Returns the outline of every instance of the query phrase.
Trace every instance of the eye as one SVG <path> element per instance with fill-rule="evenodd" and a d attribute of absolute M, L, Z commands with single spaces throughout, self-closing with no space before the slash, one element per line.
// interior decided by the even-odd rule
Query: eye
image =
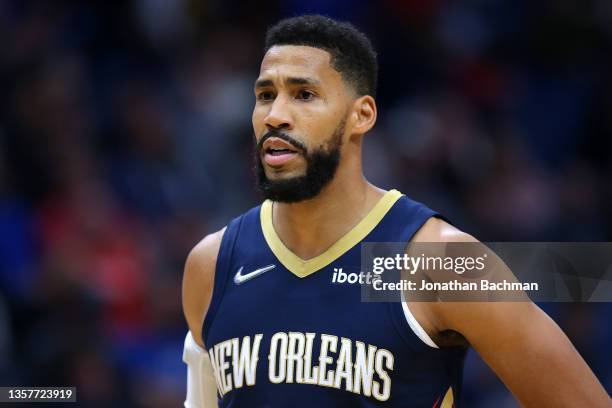
<path fill-rule="evenodd" d="M 264 91 L 257 94 L 257 99 L 261 101 L 269 101 L 274 99 L 274 95 L 273 92 L 269 91 Z"/>
<path fill-rule="evenodd" d="M 315 95 L 313 92 L 306 90 L 300 90 L 297 94 L 296 98 L 302 100 L 308 100 L 312 99 Z"/>

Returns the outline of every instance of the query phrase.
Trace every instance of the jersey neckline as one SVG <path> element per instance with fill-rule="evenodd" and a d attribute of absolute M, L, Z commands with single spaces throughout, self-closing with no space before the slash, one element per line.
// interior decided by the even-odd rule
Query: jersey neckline
<path fill-rule="evenodd" d="M 275 231 L 272 219 L 272 201 L 267 200 L 262 203 L 260 210 L 260 221 L 264 237 L 270 249 L 284 267 L 298 277 L 303 278 L 323 268 L 341 256 L 361 241 L 374 229 L 403 194 L 395 189 L 386 192 L 362 220 L 321 254 L 309 259 L 305 260 L 300 257 L 287 248 Z"/>

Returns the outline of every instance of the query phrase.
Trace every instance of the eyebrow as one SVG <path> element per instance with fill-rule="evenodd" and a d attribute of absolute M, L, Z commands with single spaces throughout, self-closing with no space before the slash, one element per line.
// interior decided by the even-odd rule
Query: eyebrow
<path fill-rule="evenodd" d="M 319 86 L 321 82 L 313 78 L 305 77 L 290 77 L 285 80 L 285 84 L 294 85 L 306 85 Z M 269 79 L 257 79 L 254 86 L 256 88 L 273 87 L 273 81 Z"/>

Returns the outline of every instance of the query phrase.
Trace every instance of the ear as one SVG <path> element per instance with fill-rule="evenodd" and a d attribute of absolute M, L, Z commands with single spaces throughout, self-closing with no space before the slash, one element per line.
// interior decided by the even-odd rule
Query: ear
<path fill-rule="evenodd" d="M 353 104 L 353 111 L 352 115 L 353 119 L 353 133 L 362 135 L 369 131 L 375 124 L 377 117 L 377 107 L 374 98 L 369 95 L 365 95 L 356 99 Z"/>

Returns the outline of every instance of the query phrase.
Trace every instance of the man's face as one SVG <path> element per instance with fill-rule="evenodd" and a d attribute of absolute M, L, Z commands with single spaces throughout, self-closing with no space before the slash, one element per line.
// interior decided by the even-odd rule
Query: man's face
<path fill-rule="evenodd" d="M 314 197 L 333 177 L 339 163 L 344 134 L 344 126 L 351 96 L 339 73 L 330 64 L 330 54 L 323 50 L 306 46 L 287 46 L 271 47 L 263 58 L 259 77 L 255 83 L 256 102 L 252 117 L 254 131 L 257 145 L 256 152 L 256 170 L 259 188 L 267 199 L 284 202 L 297 202 Z"/>

